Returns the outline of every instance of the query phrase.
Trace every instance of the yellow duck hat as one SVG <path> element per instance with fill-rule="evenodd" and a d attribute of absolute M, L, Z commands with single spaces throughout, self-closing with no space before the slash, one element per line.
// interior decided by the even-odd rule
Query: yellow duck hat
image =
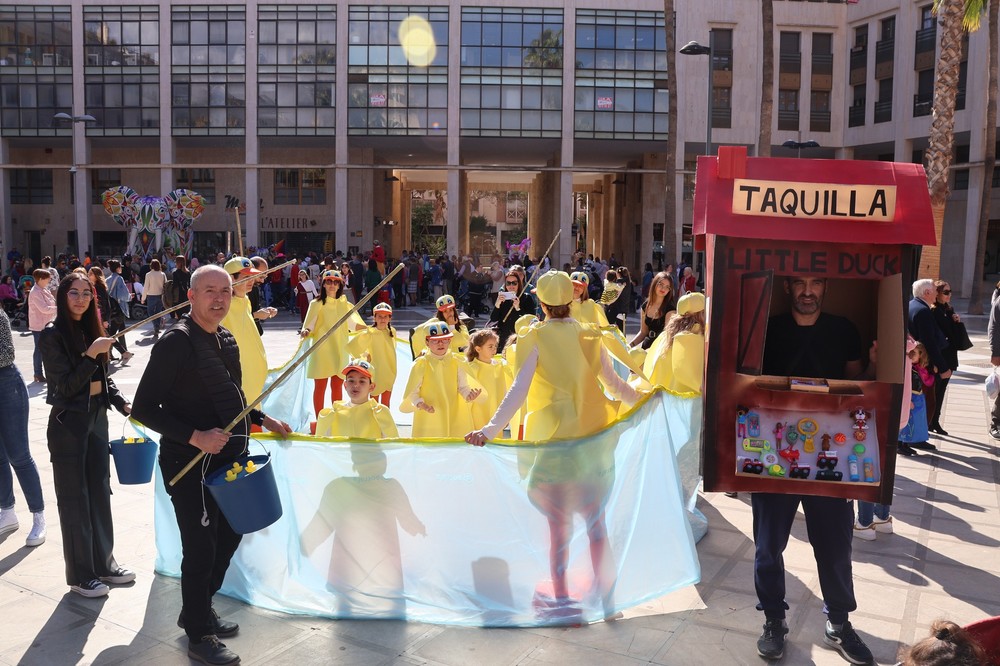
<path fill-rule="evenodd" d="M 572 282 L 581 286 L 589 286 L 590 277 L 586 272 L 576 271 L 571 274 L 570 278 Z"/>
<path fill-rule="evenodd" d="M 372 379 L 372 374 L 374 371 L 374 367 L 368 360 L 361 358 L 350 358 L 342 373 L 345 377 L 351 371 L 356 371 Z"/>
<path fill-rule="evenodd" d="M 325 282 L 330 279 L 338 281 L 343 283 L 343 277 L 340 271 L 331 269 L 324 271 L 321 275 L 321 282 Z"/>
<path fill-rule="evenodd" d="M 426 340 L 445 339 L 452 338 L 454 334 L 448 326 L 448 325 L 442 322 L 430 324 L 427 328 Z"/>
<path fill-rule="evenodd" d="M 524 334 L 532 324 L 538 321 L 536 315 L 526 314 L 518 318 L 515 323 L 515 333 L 520 336 Z"/>
<path fill-rule="evenodd" d="M 231 275 L 237 274 L 244 275 L 249 275 L 258 274 L 262 272 L 256 269 L 248 258 L 239 256 L 234 256 L 225 263 L 224 270 Z"/>
<path fill-rule="evenodd" d="M 385 303 L 379 303 L 373 307 L 373 314 L 382 312 L 391 315 L 393 314 L 393 309 L 389 304 Z"/>
<path fill-rule="evenodd" d="M 684 315 L 704 311 L 706 306 L 706 299 L 704 293 L 693 292 L 684 295 L 677 301 L 677 311 L 678 315 Z"/>
<path fill-rule="evenodd" d="M 532 290 L 538 297 L 541 302 L 549 306 L 568 305 L 573 299 L 574 288 L 573 283 L 568 275 L 560 271 L 550 270 L 539 278 L 536 287 Z"/>
<path fill-rule="evenodd" d="M 436 306 L 437 310 L 442 311 L 446 310 L 450 308 L 456 308 L 456 303 L 454 297 L 447 294 L 440 297 L 436 300 Z"/>

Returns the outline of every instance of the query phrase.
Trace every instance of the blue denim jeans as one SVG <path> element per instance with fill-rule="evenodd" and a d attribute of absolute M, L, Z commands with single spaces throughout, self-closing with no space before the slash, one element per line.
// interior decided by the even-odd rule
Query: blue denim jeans
<path fill-rule="evenodd" d="M 164 310 L 162 299 L 162 296 L 149 296 L 146 298 L 147 310 L 147 315 L 152 316 L 161 312 Z M 159 333 L 162 326 L 162 318 L 158 318 L 153 321 L 154 332 Z"/>
<path fill-rule="evenodd" d="M 884 521 L 888 519 L 890 514 L 891 506 L 864 501 L 859 500 L 857 504 L 857 520 L 859 525 L 866 527 L 873 523 L 874 517 L 878 517 L 880 521 Z"/>
<path fill-rule="evenodd" d="M 32 331 L 34 345 L 33 356 L 33 370 L 35 377 L 43 377 L 43 368 L 41 351 L 39 344 L 39 340 L 41 333 L 40 331 Z"/>
<path fill-rule="evenodd" d="M 23 379 L 15 366 L 0 368 L 0 443 L 0 508 L 9 509 L 15 505 L 11 467 L 16 474 L 30 512 L 38 512 L 44 509 L 41 485 L 38 471 L 30 452 L 27 427 L 29 406 L 27 392 Z"/>

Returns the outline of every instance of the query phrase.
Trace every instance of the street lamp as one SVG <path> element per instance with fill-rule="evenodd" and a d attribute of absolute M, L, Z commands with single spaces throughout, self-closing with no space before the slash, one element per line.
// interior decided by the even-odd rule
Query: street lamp
<path fill-rule="evenodd" d="M 708 93 L 707 116 L 707 124 L 705 150 L 705 155 L 711 155 L 712 116 L 713 104 L 713 78 L 714 42 L 712 34 L 710 33 L 709 45 L 705 46 L 695 41 L 690 41 L 678 51 L 684 55 L 695 56 L 708 55 Z"/>
<path fill-rule="evenodd" d="M 804 148 L 816 148 L 820 147 L 820 144 L 814 140 L 801 141 L 787 140 L 781 145 L 785 148 L 797 150 L 797 157 L 801 159 L 801 150 Z"/>
<path fill-rule="evenodd" d="M 93 116 L 88 114 L 73 115 L 65 113 L 56 113 L 52 119 L 58 123 L 70 123 L 74 125 L 71 137 L 72 163 L 69 171 L 73 180 L 74 190 L 76 194 L 74 204 L 74 216 L 76 221 L 77 247 L 78 256 L 84 256 L 85 250 L 90 250 L 90 198 L 86 191 L 88 186 L 85 171 L 78 170 L 77 164 L 86 164 L 87 160 L 86 155 L 81 161 L 81 148 L 78 138 L 83 136 L 82 132 L 78 132 L 75 126 L 81 124 L 96 123 L 97 119 Z"/>

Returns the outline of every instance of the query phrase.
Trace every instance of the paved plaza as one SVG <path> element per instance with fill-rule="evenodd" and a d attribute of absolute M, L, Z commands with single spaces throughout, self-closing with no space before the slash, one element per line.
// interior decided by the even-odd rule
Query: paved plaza
<path fill-rule="evenodd" d="M 709 521 L 709 533 L 698 545 L 703 582 L 626 612 L 623 621 L 575 628 L 479 629 L 379 621 L 337 621 L 269 612 L 222 597 L 215 599 L 220 614 L 241 624 L 240 635 L 225 641 L 249 664 L 477 664 L 662 664 L 693 665 L 763 664 L 754 647 L 764 618 L 755 608 L 750 504 L 746 493 L 734 499 L 710 492 L 698 502 Z M 895 534 L 854 543 L 855 585 L 859 608 L 851 619 L 881 664 L 893 664 L 898 647 L 924 637 L 932 620 L 943 616 L 964 624 L 1000 613 L 1000 516 L 997 444 L 987 436 L 988 407 L 982 381 L 990 369 L 984 317 L 965 317 L 975 346 L 960 355 L 961 366 L 948 388 L 943 423 L 951 435 L 933 439 L 939 451 L 898 460 L 893 510 Z M 139 574 L 134 585 L 115 587 L 106 598 L 86 599 L 70 592 L 64 581 L 58 517 L 45 438 L 47 414 L 43 385 L 31 384 L 30 439 L 43 482 L 49 527 L 47 543 L 31 550 L 23 545 L 31 517 L 15 482 L 21 529 L 0 542 L 0 664 L 124 664 L 167 665 L 188 663 L 186 638 L 175 623 L 180 605 L 179 580 L 154 574 L 153 485 L 120 486 L 112 475 L 117 560 Z M 796 521 L 786 554 L 790 631 L 782 664 L 846 664 L 838 654 L 822 647 L 824 619 L 815 565 L 802 518 Z M 297 345 L 298 316 L 285 314 L 267 323 L 264 337 L 271 367 L 285 360 Z M 126 396 L 133 396 L 152 343 L 151 330 L 129 336 L 129 348 L 137 354 L 128 367 L 114 370 L 113 378 Z M 23 376 L 31 378 L 32 337 L 14 330 L 17 364 Z M 396 323 L 402 331 L 431 315 L 430 308 L 397 310 Z M 111 436 L 123 430 L 122 416 L 111 413 Z"/>

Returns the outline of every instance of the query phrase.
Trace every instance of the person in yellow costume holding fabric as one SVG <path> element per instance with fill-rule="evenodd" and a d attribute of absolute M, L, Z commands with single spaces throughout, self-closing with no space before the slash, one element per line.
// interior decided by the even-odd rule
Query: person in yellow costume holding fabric
<path fill-rule="evenodd" d="M 488 423 L 512 383 L 512 375 L 506 362 L 496 356 L 499 340 L 497 334 L 489 329 L 481 329 L 472 334 L 466 353 L 466 372 L 477 385 L 482 387 L 484 392 L 472 405 L 473 428 L 481 428 Z"/>
<path fill-rule="evenodd" d="M 318 416 L 316 435 L 368 439 L 398 438 L 398 431 L 390 411 L 385 405 L 379 403 L 372 395 L 373 390 L 378 390 L 378 385 L 372 380 L 376 376 L 376 371 L 372 363 L 362 358 L 351 358 L 341 373 L 344 377 L 344 390 L 349 398 L 334 403 L 332 407 L 321 410 Z"/>
<path fill-rule="evenodd" d="M 267 374 L 267 360 L 264 346 L 255 324 L 248 295 L 254 286 L 256 280 L 247 280 L 239 284 L 234 284 L 231 306 L 221 325 L 233 334 L 239 349 L 240 364 L 242 371 L 242 389 L 248 401 L 253 401 L 262 393 Z M 248 258 L 236 256 L 225 262 L 224 269 L 232 278 L 234 283 L 249 276 L 261 273 Z"/>
<path fill-rule="evenodd" d="M 605 389 L 629 405 L 637 402 L 641 395 L 618 377 L 603 346 L 601 333 L 592 325 L 578 323 L 569 315 L 574 286 L 567 274 L 551 270 L 540 278 L 535 290 L 547 319 L 530 327 L 517 341 L 517 359 L 520 366 L 513 384 L 490 422 L 480 430 L 467 433 L 466 441 L 478 447 L 498 435 L 520 405 L 525 404 L 524 439 L 544 443 L 556 438 L 582 438 L 597 433 L 615 420 L 618 405 L 605 395 Z M 537 452 L 528 474 L 529 499 L 548 519 L 550 530 L 550 565 L 554 598 L 546 602 L 550 617 L 572 619 L 576 604 L 570 597 L 566 574 L 574 513 L 580 513 L 585 520 L 596 584 L 609 619 L 613 615 L 614 566 L 604 518 L 604 505 L 614 480 L 614 431 L 609 431 L 606 436 L 574 446 L 546 444 Z"/>
<path fill-rule="evenodd" d="M 316 415 L 323 409 L 326 386 L 330 384 L 331 404 L 342 399 L 343 376 L 339 374 L 349 358 L 348 350 L 349 328 L 362 329 L 366 327 L 364 322 L 356 313 L 339 330 L 323 343 L 323 349 L 310 355 L 307 360 L 307 377 L 314 380 L 313 402 Z M 300 336 L 304 338 L 320 339 L 338 321 L 353 308 L 344 294 L 344 281 L 340 272 L 336 270 L 326 270 L 321 275 L 321 291 L 319 296 L 310 303 Z"/>
<path fill-rule="evenodd" d="M 468 346 L 469 336 L 468 330 L 459 318 L 454 297 L 446 294 L 437 299 L 436 304 L 437 312 L 435 316 L 415 328 L 411 336 L 410 343 L 413 355 L 415 359 L 419 357 L 427 347 L 426 341 L 428 328 L 437 323 L 443 322 L 447 324 L 453 334 L 450 343 L 451 352 L 460 353 Z"/>
<path fill-rule="evenodd" d="M 646 356 L 643 368 L 645 374 L 651 384 L 662 386 L 672 391 L 701 393 L 704 372 L 705 326 L 705 297 L 703 293 L 693 292 L 682 297 L 677 304 L 676 313 L 669 320 L 662 334 L 655 339 Z"/>
<path fill-rule="evenodd" d="M 573 288 L 573 298 L 570 304 L 570 314 L 577 322 L 595 324 L 601 327 L 605 327 L 610 325 L 603 307 L 589 296 L 589 287 L 590 277 L 586 272 L 578 271 L 570 275 Z"/>
<path fill-rule="evenodd" d="M 413 364 L 400 409 L 404 413 L 413 413 L 412 437 L 417 438 L 431 437 L 438 438 L 462 438 L 472 427 L 472 413 L 470 403 L 480 395 L 481 389 L 471 387 L 461 357 L 449 351 L 453 333 L 443 321 L 428 326 L 426 339 L 427 349 Z"/>
<path fill-rule="evenodd" d="M 397 374 L 396 334 L 391 324 L 393 309 L 387 302 L 374 305 L 373 312 L 374 324 L 356 333 L 351 334 L 348 347 L 352 356 L 361 358 L 366 355 L 370 358 L 373 368 L 373 380 L 378 392 L 375 397 L 385 406 L 389 406 L 392 390 Z"/>

